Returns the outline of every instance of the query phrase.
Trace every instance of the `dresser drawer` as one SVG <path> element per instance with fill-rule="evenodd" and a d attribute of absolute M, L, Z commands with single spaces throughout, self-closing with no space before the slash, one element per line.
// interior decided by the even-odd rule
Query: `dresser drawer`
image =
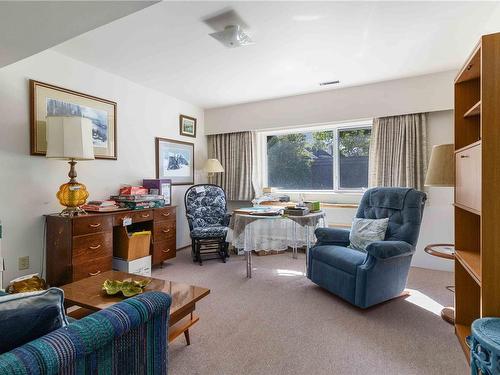
<path fill-rule="evenodd" d="M 108 271 L 112 269 L 112 256 L 107 257 L 96 258 L 91 260 L 77 265 L 73 265 L 73 281 L 75 281 L 88 277 L 97 275 L 103 272 Z"/>
<path fill-rule="evenodd" d="M 152 259 L 153 264 L 158 264 L 165 260 L 176 257 L 176 241 L 174 237 L 173 239 L 165 241 L 157 242 L 153 244 L 153 261 Z"/>
<path fill-rule="evenodd" d="M 84 263 L 96 258 L 112 256 L 113 254 L 113 242 L 112 231 L 107 232 L 103 232 L 74 237 L 73 236 L 72 245 L 72 264 L 75 265 Z"/>
<path fill-rule="evenodd" d="M 112 216 L 108 215 L 91 215 L 87 216 L 83 216 L 77 217 L 73 219 L 73 235 L 76 236 L 89 234 L 99 232 L 111 231 L 112 225 Z"/>
<path fill-rule="evenodd" d="M 168 221 L 155 222 L 154 227 L 154 242 L 158 242 L 167 240 L 173 238 L 175 241 L 176 228 L 176 224 L 175 220 L 166 220 Z"/>
<path fill-rule="evenodd" d="M 481 211 L 481 145 L 476 145 L 459 152 L 455 155 L 456 161 L 456 182 L 455 199 L 456 203 L 467 207 L 479 212 Z"/>
<path fill-rule="evenodd" d="M 154 210 L 154 217 L 155 221 L 167 220 L 171 219 L 175 219 L 176 213 L 176 207 L 174 207 L 168 206 L 170 207 L 159 208 Z"/>
<path fill-rule="evenodd" d="M 139 211 L 130 212 L 130 211 L 114 215 L 114 226 L 122 226 L 123 224 L 123 219 L 126 218 L 131 218 L 133 223 L 148 221 L 152 221 L 153 219 L 153 210 L 137 210 Z"/>

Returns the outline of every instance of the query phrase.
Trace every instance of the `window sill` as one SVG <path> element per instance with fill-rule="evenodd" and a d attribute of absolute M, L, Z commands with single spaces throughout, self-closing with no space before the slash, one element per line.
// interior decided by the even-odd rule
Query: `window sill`
<path fill-rule="evenodd" d="M 348 208 L 353 205 L 358 206 L 364 192 L 360 191 L 314 191 L 280 190 L 275 193 L 276 195 L 282 194 L 290 196 L 290 201 L 297 201 L 301 194 L 304 200 L 310 200 L 319 201 L 327 207 L 328 205 L 335 206 L 350 206 Z"/>
<path fill-rule="evenodd" d="M 331 190 L 276 190 L 275 193 L 278 194 L 298 194 L 321 195 L 357 195 L 361 196 L 364 194 L 364 190 L 341 190 L 337 191 Z"/>

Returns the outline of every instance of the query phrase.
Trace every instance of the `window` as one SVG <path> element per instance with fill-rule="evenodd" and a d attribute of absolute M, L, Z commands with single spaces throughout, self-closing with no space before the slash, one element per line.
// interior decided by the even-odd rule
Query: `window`
<path fill-rule="evenodd" d="M 317 130 L 308 129 L 303 131 L 293 131 L 270 133 L 263 133 L 263 137 L 265 153 L 264 158 L 264 174 L 263 179 L 265 185 L 275 187 L 281 190 L 323 191 L 360 190 L 368 186 L 368 158 L 371 130 L 371 123 L 366 122 L 354 125 L 346 125 L 326 126 Z"/>
<path fill-rule="evenodd" d="M 358 129 L 338 129 L 338 189 L 355 189 L 366 188 L 368 185 L 368 161 L 370 141 L 371 132 L 371 128 L 362 128 Z"/>

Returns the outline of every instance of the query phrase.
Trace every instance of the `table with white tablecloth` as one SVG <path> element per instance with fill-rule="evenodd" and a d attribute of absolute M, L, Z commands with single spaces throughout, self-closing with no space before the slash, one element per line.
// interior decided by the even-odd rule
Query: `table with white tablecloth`
<path fill-rule="evenodd" d="M 292 248 L 292 254 L 293 258 L 297 258 L 297 248 L 306 246 L 306 268 L 307 266 L 307 256 L 311 243 L 315 239 L 314 234 L 314 230 L 320 225 L 325 226 L 325 220 L 326 216 L 324 212 L 320 211 L 302 216 L 284 216 L 282 215 L 270 216 L 247 214 L 235 212 L 232 217 L 230 225 L 231 233 L 229 240 L 236 249 L 244 252 L 247 262 L 247 277 L 251 278 L 252 274 L 252 251 L 277 251 Z"/>

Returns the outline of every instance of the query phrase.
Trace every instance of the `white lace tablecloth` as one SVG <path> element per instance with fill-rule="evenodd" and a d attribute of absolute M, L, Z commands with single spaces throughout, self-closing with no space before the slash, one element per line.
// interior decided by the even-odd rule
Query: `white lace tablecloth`
<path fill-rule="evenodd" d="M 314 231 L 319 224 L 325 225 L 326 215 L 323 211 L 302 216 L 262 216 L 234 213 L 231 218 L 230 229 L 228 236 L 228 240 L 236 249 L 247 252 L 254 250 L 258 251 L 285 250 L 290 247 L 293 248 L 303 247 L 315 242 Z M 306 242 L 309 238 L 309 244 Z"/>

